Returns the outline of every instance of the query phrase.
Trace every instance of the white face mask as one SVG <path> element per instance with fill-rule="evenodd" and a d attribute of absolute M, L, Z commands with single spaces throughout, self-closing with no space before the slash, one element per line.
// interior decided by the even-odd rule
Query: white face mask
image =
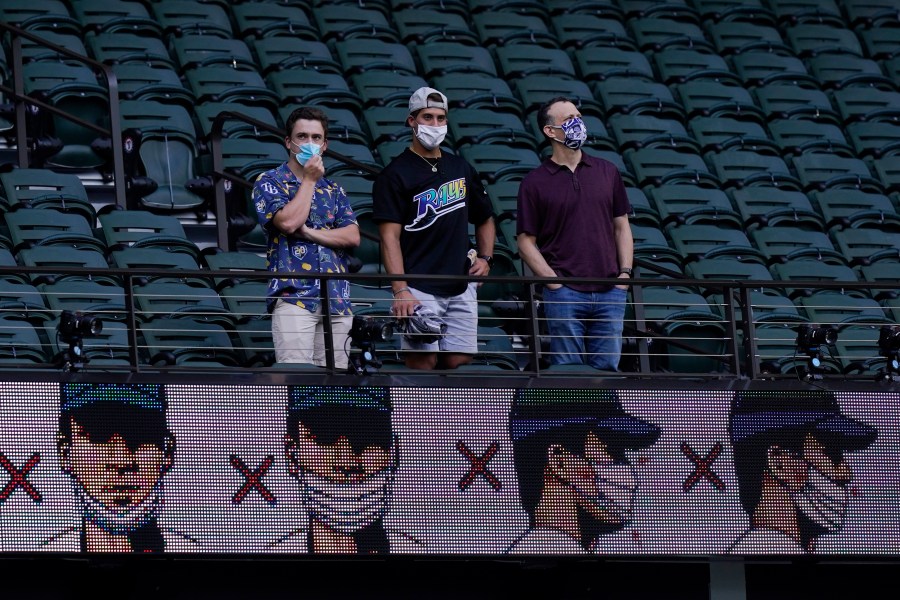
<path fill-rule="evenodd" d="M 808 466 L 806 483 L 800 491 L 792 494 L 791 496 L 799 510 L 814 522 L 830 533 L 837 532 L 842 529 L 845 521 L 849 498 L 849 493 L 846 485 L 842 485 L 827 477 L 811 465 Z"/>
<path fill-rule="evenodd" d="M 156 483 L 150 493 L 140 504 L 120 511 L 105 505 L 91 496 L 77 480 L 73 478 L 73 487 L 80 509 L 81 513 L 86 521 L 93 523 L 109 533 L 115 535 L 125 535 L 137 530 L 157 518 L 163 502 L 163 489 L 162 478 Z"/>
<path fill-rule="evenodd" d="M 574 488 L 581 496 L 602 510 L 610 514 L 624 526 L 628 524 L 632 518 L 634 502 L 637 486 L 637 480 L 633 466 L 626 464 L 599 463 L 591 462 L 591 466 L 594 472 L 597 491 L 597 495 L 589 494 L 578 487 Z"/>
<path fill-rule="evenodd" d="M 419 124 L 416 133 L 416 137 L 425 149 L 432 150 L 436 148 L 442 143 L 446 136 L 447 132 L 447 126 L 432 126 Z"/>
<path fill-rule="evenodd" d="M 382 517 L 387 510 L 394 469 L 388 468 L 377 472 L 358 482 L 344 483 L 337 483 L 329 479 L 306 470 L 300 472 L 301 491 L 304 505 L 312 516 L 329 527 L 341 533 L 349 534 L 360 530 L 372 524 Z"/>

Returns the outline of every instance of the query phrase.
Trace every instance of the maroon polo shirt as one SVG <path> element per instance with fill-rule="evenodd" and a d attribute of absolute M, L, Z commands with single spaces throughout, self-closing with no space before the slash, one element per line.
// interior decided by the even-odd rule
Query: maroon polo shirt
<path fill-rule="evenodd" d="M 614 236 L 613 218 L 630 213 L 630 207 L 623 182 L 617 169 L 611 162 L 582 153 L 582 157 L 574 172 L 548 159 L 524 178 L 518 191 L 517 234 L 525 233 L 535 236 L 537 245 L 548 264 L 560 277 L 617 277 L 619 268 Z M 610 286 L 570 285 L 580 291 L 608 291 Z"/>

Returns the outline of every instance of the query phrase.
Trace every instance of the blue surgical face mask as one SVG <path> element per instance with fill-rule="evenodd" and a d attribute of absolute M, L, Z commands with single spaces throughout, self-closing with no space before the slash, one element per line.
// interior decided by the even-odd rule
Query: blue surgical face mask
<path fill-rule="evenodd" d="M 293 141 L 290 143 L 297 147 L 299 151 L 295 156 L 297 161 L 301 166 L 314 156 L 321 154 L 321 146 L 311 142 L 306 142 L 302 144 L 297 144 Z"/>
<path fill-rule="evenodd" d="M 587 130 L 583 120 L 579 117 L 575 117 L 566 121 L 559 126 L 553 125 L 549 127 L 562 129 L 565 137 L 563 141 L 553 139 L 567 147 L 574 150 L 579 149 L 587 139 Z"/>

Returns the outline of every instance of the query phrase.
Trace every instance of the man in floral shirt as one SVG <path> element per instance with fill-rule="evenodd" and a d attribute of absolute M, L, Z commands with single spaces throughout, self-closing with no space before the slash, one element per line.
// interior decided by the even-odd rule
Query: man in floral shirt
<path fill-rule="evenodd" d="M 319 273 L 347 273 L 345 250 L 360 245 L 360 233 L 353 211 L 342 188 L 324 176 L 322 154 L 327 147 L 328 122 L 325 113 L 317 108 L 304 107 L 293 111 L 286 123 L 285 145 L 291 155 L 284 164 L 260 175 L 255 183 L 252 196 L 260 223 L 268 234 L 268 267 L 271 272 L 296 273 L 296 277 L 272 278 L 268 291 L 268 309 L 272 316 L 272 330 L 277 362 L 325 365 L 325 350 Z M 348 360 L 345 346 L 352 323 L 348 281 L 331 279 L 327 282 L 330 305 L 335 367 L 345 370 Z"/>

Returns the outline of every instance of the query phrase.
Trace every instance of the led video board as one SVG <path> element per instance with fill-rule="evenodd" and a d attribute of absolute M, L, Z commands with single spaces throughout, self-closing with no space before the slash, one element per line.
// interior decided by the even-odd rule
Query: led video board
<path fill-rule="evenodd" d="M 380 387 L 155 385 L 112 383 L 0 383 L 0 552 L 102 552 L 260 554 L 668 555 L 896 554 L 900 548 L 898 395 L 889 393 L 671 391 L 576 389 L 489 389 Z"/>

